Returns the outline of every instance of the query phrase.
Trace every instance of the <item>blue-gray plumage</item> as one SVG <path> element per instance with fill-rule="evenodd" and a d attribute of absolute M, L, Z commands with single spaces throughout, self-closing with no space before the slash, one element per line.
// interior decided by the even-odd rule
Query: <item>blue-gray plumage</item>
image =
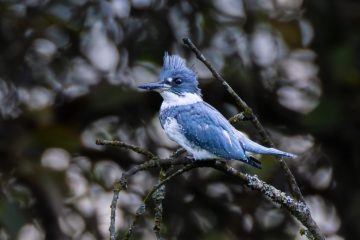
<path fill-rule="evenodd" d="M 164 99 L 160 111 L 160 119 L 161 125 L 169 138 L 176 142 L 193 155 L 194 159 L 201 159 L 218 158 L 239 160 L 258 168 L 261 168 L 261 163 L 254 158 L 248 155 L 248 153 L 255 153 L 275 155 L 291 158 L 295 158 L 295 155 L 272 148 L 268 148 L 250 140 L 244 134 L 237 130 L 227 121 L 225 117 L 214 108 L 202 100 L 202 99 L 195 72 L 186 67 L 185 60 L 176 55 L 169 55 L 165 52 L 164 63 L 160 76 L 160 82 L 148 83 L 138 87 L 142 89 L 158 91 Z"/>

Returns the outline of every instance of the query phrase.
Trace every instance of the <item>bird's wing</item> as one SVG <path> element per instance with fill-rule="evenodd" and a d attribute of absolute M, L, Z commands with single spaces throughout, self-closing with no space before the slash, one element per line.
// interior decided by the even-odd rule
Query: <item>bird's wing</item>
<path fill-rule="evenodd" d="M 200 148 L 204 149 L 213 154 L 222 158 L 228 159 L 247 160 L 244 149 L 242 147 L 237 138 L 236 133 L 233 128 L 223 116 L 215 109 L 206 103 L 204 102 L 200 102 L 188 106 L 179 113 L 174 116 L 181 127 L 185 136 L 191 143 Z"/>

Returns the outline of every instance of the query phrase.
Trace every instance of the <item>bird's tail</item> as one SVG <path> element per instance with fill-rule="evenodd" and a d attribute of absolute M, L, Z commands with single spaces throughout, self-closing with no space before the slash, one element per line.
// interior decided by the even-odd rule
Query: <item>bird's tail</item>
<path fill-rule="evenodd" d="M 274 148 L 269 148 L 261 145 L 255 142 L 254 142 L 248 138 L 242 133 L 238 131 L 238 137 L 239 141 L 242 145 L 245 151 L 253 153 L 261 154 L 265 154 L 279 156 L 293 159 L 297 157 L 297 155 L 279 150 Z"/>

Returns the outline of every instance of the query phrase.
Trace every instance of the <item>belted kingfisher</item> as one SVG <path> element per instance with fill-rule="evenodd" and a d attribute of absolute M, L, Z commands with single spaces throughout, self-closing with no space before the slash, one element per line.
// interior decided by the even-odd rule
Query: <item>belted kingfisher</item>
<path fill-rule="evenodd" d="M 296 158 L 294 154 L 284 152 L 274 148 L 269 148 L 252 141 L 239 131 L 234 128 L 221 113 L 203 100 L 200 89 L 198 87 L 197 75 L 194 71 L 187 67 L 184 59 L 177 55 L 164 54 L 163 67 L 160 74 L 160 81 L 141 85 L 137 88 L 148 90 L 158 91 L 163 98 L 163 101 L 160 110 L 160 122 L 162 127 L 169 138 L 176 142 L 189 152 L 195 160 L 220 158 L 230 160 L 239 160 L 257 168 L 261 168 L 261 162 L 248 154 L 253 153 L 276 155 L 291 158 Z"/>

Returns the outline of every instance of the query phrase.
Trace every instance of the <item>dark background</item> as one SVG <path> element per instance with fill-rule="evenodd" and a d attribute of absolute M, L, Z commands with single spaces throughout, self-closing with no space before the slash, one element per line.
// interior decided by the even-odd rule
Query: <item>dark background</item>
<path fill-rule="evenodd" d="M 271 0 L 176 1 L 134 0 L 92 1 L 78 0 L 56 1 L 44 0 L 10 1 L 0 1 L 0 197 L 0 239 L 107 239 L 108 235 L 112 183 L 127 169 L 146 160 L 139 155 L 116 148 L 107 148 L 95 145 L 95 138 L 110 139 L 114 138 L 146 148 L 162 156 L 168 156 L 177 146 L 164 135 L 157 118 L 161 97 L 154 93 L 143 93 L 136 90 L 138 83 L 155 81 L 161 67 L 164 51 L 180 54 L 197 71 L 204 98 L 228 117 L 238 113 L 233 100 L 207 70 L 182 43 L 182 37 L 190 37 L 245 101 L 252 107 L 278 147 L 301 155 L 299 159 L 288 162 L 319 226 L 329 239 L 360 239 L 360 233 L 360 146 L 359 136 L 360 102 L 360 1 L 351 0 Z M 168 183 L 164 209 L 163 236 L 167 239 L 301 239 L 299 232 L 301 226 L 284 210 L 277 208 L 259 194 L 245 188 L 236 180 L 209 169 L 199 169 L 183 175 Z M 139 173 L 131 179 L 128 191 L 120 194 L 117 227 L 120 231 L 126 231 L 144 195 L 158 180 L 158 170 Z M 262 156 L 263 170 L 244 168 L 284 191 L 289 191 L 276 159 Z M 151 209 L 146 214 L 135 234 L 135 239 L 153 239 L 153 213 Z M 251 124 L 246 121 L 236 125 L 256 140 L 260 139 Z M 236 168 L 242 167 L 239 163 L 231 162 Z"/>

